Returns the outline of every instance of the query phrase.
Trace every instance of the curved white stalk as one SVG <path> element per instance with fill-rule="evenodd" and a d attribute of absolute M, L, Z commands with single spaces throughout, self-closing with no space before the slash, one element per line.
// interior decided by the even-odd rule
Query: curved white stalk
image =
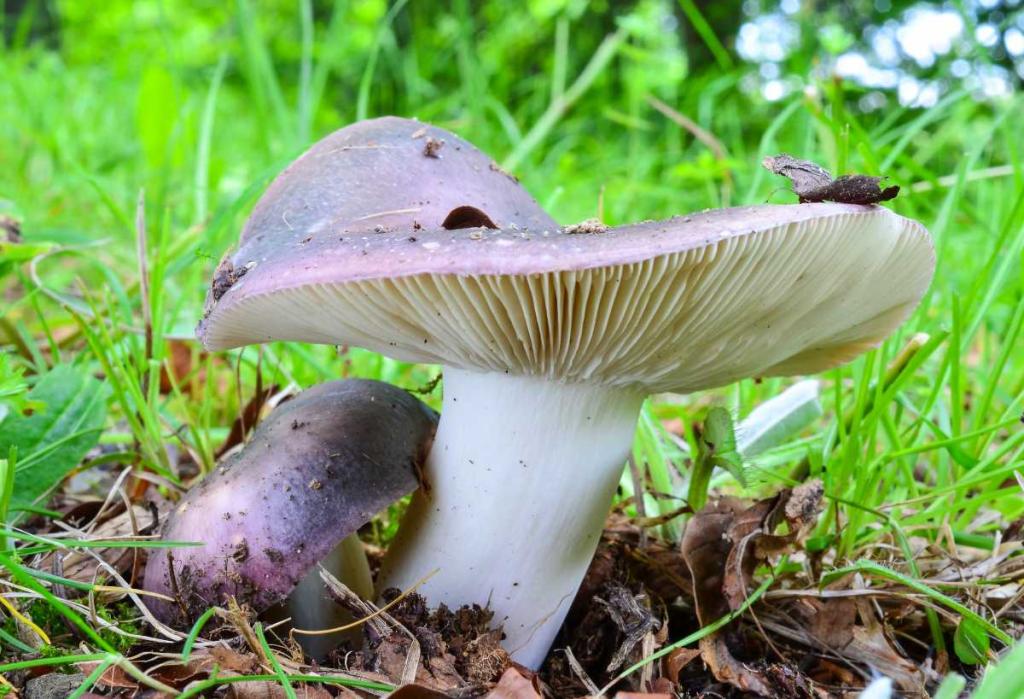
<path fill-rule="evenodd" d="M 419 589 L 431 605 L 489 604 L 507 634 L 504 644 L 518 662 L 534 668 L 542 662 L 566 614 L 596 549 L 610 504 L 632 442 L 643 394 L 631 389 L 444 368 L 444 404 L 435 441 L 424 471 L 430 489 L 418 491 L 385 559 L 378 591 L 390 586 L 405 588 L 436 568 L 440 570 Z"/>
<path fill-rule="evenodd" d="M 289 596 L 281 613 L 292 618 L 290 626 L 297 629 L 310 630 L 333 628 L 350 623 L 354 617 L 331 598 L 320 576 L 319 566 L 314 566 L 300 581 Z M 331 553 L 320 562 L 322 566 L 362 598 L 371 598 L 373 591 L 372 576 L 362 543 L 355 533 L 341 541 Z M 347 635 L 343 632 L 327 635 L 314 635 L 296 634 L 296 638 L 306 653 L 320 660 Z"/>

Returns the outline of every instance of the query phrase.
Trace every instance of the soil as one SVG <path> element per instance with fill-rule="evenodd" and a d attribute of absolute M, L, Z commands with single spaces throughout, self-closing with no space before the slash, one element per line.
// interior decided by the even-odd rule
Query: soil
<path fill-rule="evenodd" d="M 564 232 L 567 234 L 597 234 L 602 233 L 608 230 L 609 226 L 605 225 L 597 218 L 588 219 L 576 224 L 565 227 Z"/>
<path fill-rule="evenodd" d="M 423 155 L 426 157 L 431 158 L 440 159 L 440 152 L 445 144 L 444 139 L 436 139 L 432 137 L 427 137 L 424 144 Z"/>

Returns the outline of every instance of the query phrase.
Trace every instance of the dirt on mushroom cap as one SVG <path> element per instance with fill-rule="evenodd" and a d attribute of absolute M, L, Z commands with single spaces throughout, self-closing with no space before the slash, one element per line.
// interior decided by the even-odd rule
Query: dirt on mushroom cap
<path fill-rule="evenodd" d="M 188 620 L 231 595 L 259 610 L 282 600 L 308 571 L 346 537 L 395 500 L 417 488 L 417 464 L 426 456 L 436 424 L 436 414 L 407 392 L 380 382 L 353 379 L 327 383 L 310 389 L 275 409 L 257 428 L 247 446 L 192 488 L 173 510 L 161 531 L 165 541 L 203 541 L 204 546 L 153 550 L 146 569 L 145 588 L 178 597 L 176 604 L 156 602 L 153 610 L 168 623 Z"/>

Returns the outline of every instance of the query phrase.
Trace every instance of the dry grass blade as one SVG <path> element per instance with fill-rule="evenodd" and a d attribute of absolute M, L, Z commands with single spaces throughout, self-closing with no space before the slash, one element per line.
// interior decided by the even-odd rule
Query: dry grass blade
<path fill-rule="evenodd" d="M 719 139 L 688 117 L 679 112 L 652 95 L 647 95 L 646 100 L 650 105 L 669 119 L 684 129 L 709 149 L 719 161 L 727 158 L 727 151 Z"/>

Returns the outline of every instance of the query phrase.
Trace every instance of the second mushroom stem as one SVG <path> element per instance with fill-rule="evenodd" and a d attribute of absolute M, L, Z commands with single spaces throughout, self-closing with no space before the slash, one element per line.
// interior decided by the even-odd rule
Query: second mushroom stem
<path fill-rule="evenodd" d="M 430 491 L 418 491 L 382 566 L 380 591 L 389 586 L 404 588 L 436 568 L 440 570 L 420 589 L 431 604 L 489 604 L 506 635 L 505 646 L 519 663 L 535 668 L 543 660 L 567 612 L 594 553 L 631 444 L 643 394 L 628 388 L 492 373 L 484 374 L 448 368 L 444 372 L 444 405 L 433 448 L 424 468 Z"/>

